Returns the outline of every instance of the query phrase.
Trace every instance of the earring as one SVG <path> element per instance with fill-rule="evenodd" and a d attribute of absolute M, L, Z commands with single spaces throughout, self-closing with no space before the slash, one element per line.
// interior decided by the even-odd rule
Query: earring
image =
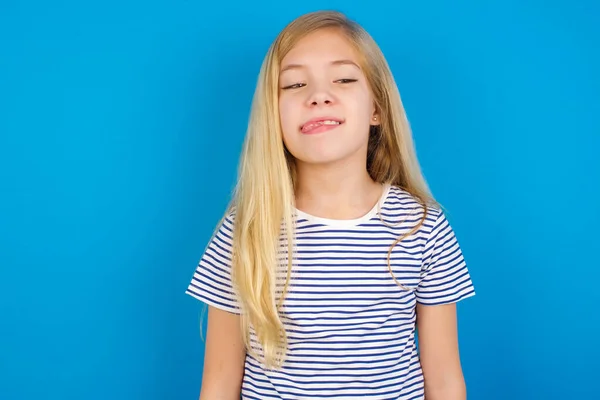
<path fill-rule="evenodd" d="M 373 119 L 375 122 L 377 120 L 377 116 L 374 116 Z"/>

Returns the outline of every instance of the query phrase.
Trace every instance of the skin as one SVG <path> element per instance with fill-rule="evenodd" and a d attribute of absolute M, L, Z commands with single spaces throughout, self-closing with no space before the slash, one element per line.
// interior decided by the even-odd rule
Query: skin
<path fill-rule="evenodd" d="M 456 304 L 428 306 L 417 304 L 417 328 L 420 352 L 420 357 L 425 383 L 425 400 L 466 400 L 466 388 L 460 361 L 457 326 L 456 309 Z"/>
<path fill-rule="evenodd" d="M 244 370 L 244 363 L 246 354 L 240 327 L 240 317 L 235 314 L 209 306 L 207 326 L 204 366 L 200 397 L 200 400 L 240 400 L 241 386 Z"/>
<path fill-rule="evenodd" d="M 365 214 L 375 203 L 381 195 L 382 189 L 380 185 L 372 181 L 366 169 L 369 126 L 379 124 L 371 91 L 363 72 L 359 66 L 358 55 L 345 38 L 337 30 L 322 30 L 313 33 L 302 39 L 282 60 L 279 90 L 280 117 L 284 144 L 296 160 L 298 179 L 296 190 L 296 207 L 310 214 L 335 219 L 357 218 Z M 309 135 L 301 133 L 300 128 L 307 120 L 326 116 L 343 120 L 343 124 L 330 131 Z"/>
<path fill-rule="evenodd" d="M 337 30 L 322 30 L 304 37 L 282 60 L 279 93 L 280 117 L 285 145 L 296 160 L 298 179 L 296 190 L 296 206 L 309 214 L 332 219 L 351 219 L 360 217 L 369 211 L 382 194 L 382 187 L 371 179 L 366 170 L 366 162 L 369 126 L 379 124 L 372 95 L 354 49 Z M 417 327 L 421 361 L 425 382 L 425 400 L 465 400 L 466 392 L 459 356 L 455 305 L 429 306 L 417 304 Z M 243 376 L 245 355 L 238 316 L 209 306 L 204 373 L 200 400 L 222 400 L 239 399 Z M 303 134 L 299 128 L 309 119 L 324 116 L 339 118 L 345 122 L 334 129 L 312 135 Z"/>

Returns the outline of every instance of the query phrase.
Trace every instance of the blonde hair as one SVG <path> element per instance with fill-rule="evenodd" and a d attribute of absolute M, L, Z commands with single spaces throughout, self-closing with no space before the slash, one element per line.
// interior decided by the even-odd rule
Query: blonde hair
<path fill-rule="evenodd" d="M 388 254 L 388 266 L 391 274 L 390 256 L 392 249 L 400 240 L 416 231 L 425 218 L 428 204 L 435 203 L 420 170 L 409 126 L 396 84 L 383 54 L 371 36 L 360 26 L 340 12 L 320 11 L 304 14 L 286 26 L 271 45 L 262 64 L 252 104 L 247 133 L 240 160 L 238 182 L 228 211 L 234 213 L 232 279 L 241 307 L 242 329 L 247 350 L 256 356 L 259 349 L 266 367 L 279 367 L 284 359 L 287 345 L 286 332 L 279 312 L 289 284 L 293 258 L 295 169 L 293 157 L 284 148 L 279 117 L 278 98 L 279 70 L 282 59 L 302 37 L 317 30 L 328 28 L 340 30 L 357 51 L 380 117 L 380 125 L 371 129 L 367 161 L 368 172 L 374 181 L 398 186 L 408 192 L 423 205 L 425 210 L 419 225 L 395 241 Z M 288 251 L 284 262 L 280 259 L 281 234 Z M 251 341 L 250 329 L 253 329 L 259 345 L 258 349 Z M 283 278 L 279 275 L 282 264 L 287 264 Z M 277 285 L 283 279 L 283 290 Z M 402 287 L 406 289 L 394 276 L 394 280 Z"/>

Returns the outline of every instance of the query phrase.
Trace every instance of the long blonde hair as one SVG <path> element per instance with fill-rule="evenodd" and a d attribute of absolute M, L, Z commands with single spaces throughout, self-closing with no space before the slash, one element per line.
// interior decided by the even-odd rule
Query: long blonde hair
<path fill-rule="evenodd" d="M 380 117 L 380 126 L 371 128 L 367 163 L 368 172 L 374 181 L 398 186 L 411 194 L 427 209 L 427 205 L 435 203 L 420 170 L 410 129 L 395 81 L 383 54 L 371 36 L 360 26 L 340 12 L 321 11 L 302 15 L 286 26 L 271 45 L 262 64 L 253 100 L 247 133 L 240 160 L 238 181 L 229 210 L 234 212 L 232 279 L 241 307 L 242 329 L 247 350 L 256 356 L 259 349 L 266 367 L 279 367 L 284 360 L 287 344 L 286 334 L 280 313 L 280 308 L 289 284 L 293 258 L 294 218 L 294 191 L 295 175 L 294 160 L 284 148 L 279 117 L 278 99 L 279 67 L 282 59 L 302 37 L 317 30 L 327 28 L 339 29 L 357 50 Z M 284 263 L 279 256 L 282 236 L 287 247 L 287 256 Z M 279 285 L 282 264 L 286 264 L 283 291 Z M 250 329 L 254 330 L 259 347 L 255 347 L 251 340 Z M 389 260 L 392 248 L 403 238 L 398 238 L 388 253 L 388 265 L 393 276 Z M 403 237 L 415 231 L 417 226 Z M 424 211 L 421 223 L 426 218 Z"/>

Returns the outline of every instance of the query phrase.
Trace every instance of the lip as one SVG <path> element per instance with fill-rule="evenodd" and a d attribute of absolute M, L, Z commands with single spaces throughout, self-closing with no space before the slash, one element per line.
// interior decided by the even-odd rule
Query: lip
<path fill-rule="evenodd" d="M 313 129 L 314 130 L 323 130 L 319 128 L 328 128 L 324 130 L 327 130 L 332 129 L 338 127 L 344 123 L 344 120 L 337 117 L 327 116 L 323 116 L 325 117 L 318 117 L 305 121 L 301 126 L 300 124 L 299 130 L 304 133 L 311 133 L 309 132 L 303 132 L 303 127 L 309 124 L 324 121 L 335 121 L 340 123 L 337 125 L 324 125 L 320 127 Z"/>

